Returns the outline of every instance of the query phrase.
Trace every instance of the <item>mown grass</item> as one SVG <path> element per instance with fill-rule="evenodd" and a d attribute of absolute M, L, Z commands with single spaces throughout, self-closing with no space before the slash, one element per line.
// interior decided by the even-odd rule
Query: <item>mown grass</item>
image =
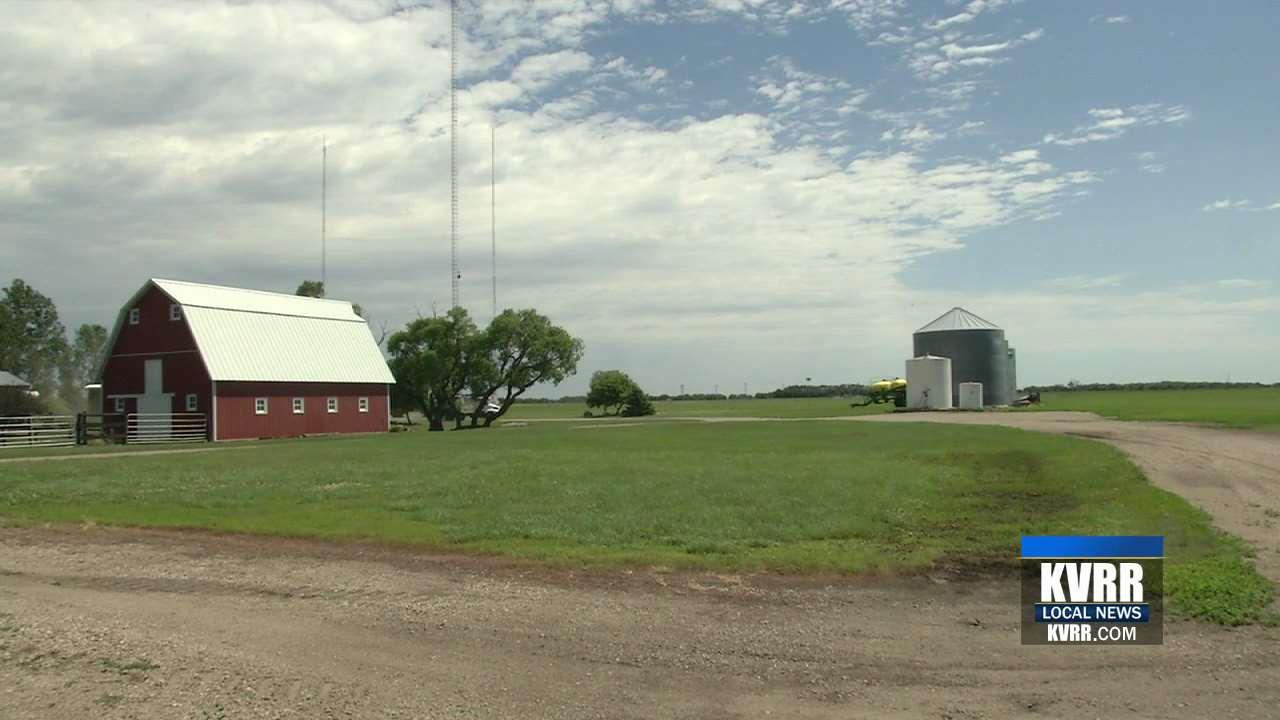
<path fill-rule="evenodd" d="M 742 399 L 711 401 L 686 400 L 676 401 L 655 401 L 656 415 L 649 418 L 658 420 L 671 417 L 729 417 L 800 418 L 833 417 L 888 412 L 893 409 L 891 404 L 872 405 L 860 408 L 851 407 L 854 398 L 803 398 L 781 399 Z M 516 403 L 503 420 L 581 418 L 588 409 L 585 405 L 573 403 Z"/>
<path fill-rule="evenodd" d="M 1086 391 L 1045 393 L 1037 410 L 1062 410 L 1087 411 L 1123 420 L 1154 420 L 1217 424 L 1232 427 L 1280 431 L 1280 388 L 1261 388 L 1209 390 Z"/>
<path fill-rule="evenodd" d="M 556 423 L 457 433 L 416 433 L 269 443 L 237 451 L 185 455 L 117 457 L 0 465 L 0 513 L 9 523 L 60 522 L 211 529 L 280 535 L 374 540 L 525 557 L 553 563 L 840 572 L 914 572 L 941 564 L 1013 572 L 1021 534 L 1162 534 L 1167 538 L 1169 596 L 1176 611 L 1218 622 L 1248 622 L 1262 617 L 1271 588 L 1244 559 L 1241 543 L 1214 531 L 1206 514 L 1150 484 L 1120 452 L 1100 443 L 1001 428 L 913 424 L 864 424 L 801 421 L 587 427 Z M 1264 589 L 1225 595 L 1211 591 L 1215 587 Z"/>

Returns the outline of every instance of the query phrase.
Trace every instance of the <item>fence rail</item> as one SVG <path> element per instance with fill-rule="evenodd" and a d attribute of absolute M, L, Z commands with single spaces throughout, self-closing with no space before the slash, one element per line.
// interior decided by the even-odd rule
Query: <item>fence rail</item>
<path fill-rule="evenodd" d="M 50 447 L 71 446 L 77 444 L 77 418 L 73 416 L 10 416 L 0 418 L 0 448 L 17 447 Z"/>
<path fill-rule="evenodd" d="M 207 439 L 207 419 L 204 413 L 156 413 L 152 414 L 130 414 L 126 415 L 125 442 L 131 444 L 188 443 L 203 442 Z"/>

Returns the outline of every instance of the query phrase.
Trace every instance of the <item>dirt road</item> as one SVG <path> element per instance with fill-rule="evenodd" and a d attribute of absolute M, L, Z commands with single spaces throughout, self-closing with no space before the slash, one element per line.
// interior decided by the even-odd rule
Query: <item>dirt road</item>
<path fill-rule="evenodd" d="M 586 573 L 544 569 L 509 561 L 411 552 L 401 549 L 204 534 L 89 528 L 0 529 L 0 718 L 766 718 L 1003 718 L 1007 717 L 1280 718 L 1280 628 L 1230 629 L 1173 621 L 1160 647 L 1023 647 L 1019 645 L 1014 581 L 961 581 L 942 576 L 885 580 L 614 571 Z M 1275 439 L 1181 426 L 1116 423 L 1086 416 L 1048 414 L 950 415 L 946 421 L 1007 423 L 1106 438 L 1133 453 L 1155 481 L 1210 509 L 1221 525 L 1266 548 L 1264 571 L 1275 578 L 1276 486 Z"/>

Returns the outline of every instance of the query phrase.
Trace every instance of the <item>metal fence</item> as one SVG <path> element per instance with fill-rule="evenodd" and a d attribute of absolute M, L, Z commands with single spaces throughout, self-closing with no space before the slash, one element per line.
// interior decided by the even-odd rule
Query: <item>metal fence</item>
<path fill-rule="evenodd" d="M 207 438 L 206 416 L 202 413 L 162 413 L 140 414 L 135 413 L 126 415 L 125 434 L 125 443 L 130 444 L 148 444 L 204 442 Z"/>
<path fill-rule="evenodd" d="M 77 444 L 77 416 L 16 416 L 0 417 L 0 449 L 12 447 L 48 447 L 71 446 Z"/>

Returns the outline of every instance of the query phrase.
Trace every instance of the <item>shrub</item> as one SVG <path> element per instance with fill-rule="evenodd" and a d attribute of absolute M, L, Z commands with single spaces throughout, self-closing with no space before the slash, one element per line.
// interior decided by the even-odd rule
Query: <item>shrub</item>
<path fill-rule="evenodd" d="M 627 395 L 621 415 L 629 417 L 635 417 L 651 415 L 655 414 L 656 410 L 647 395 L 638 387 L 634 387 Z"/>

